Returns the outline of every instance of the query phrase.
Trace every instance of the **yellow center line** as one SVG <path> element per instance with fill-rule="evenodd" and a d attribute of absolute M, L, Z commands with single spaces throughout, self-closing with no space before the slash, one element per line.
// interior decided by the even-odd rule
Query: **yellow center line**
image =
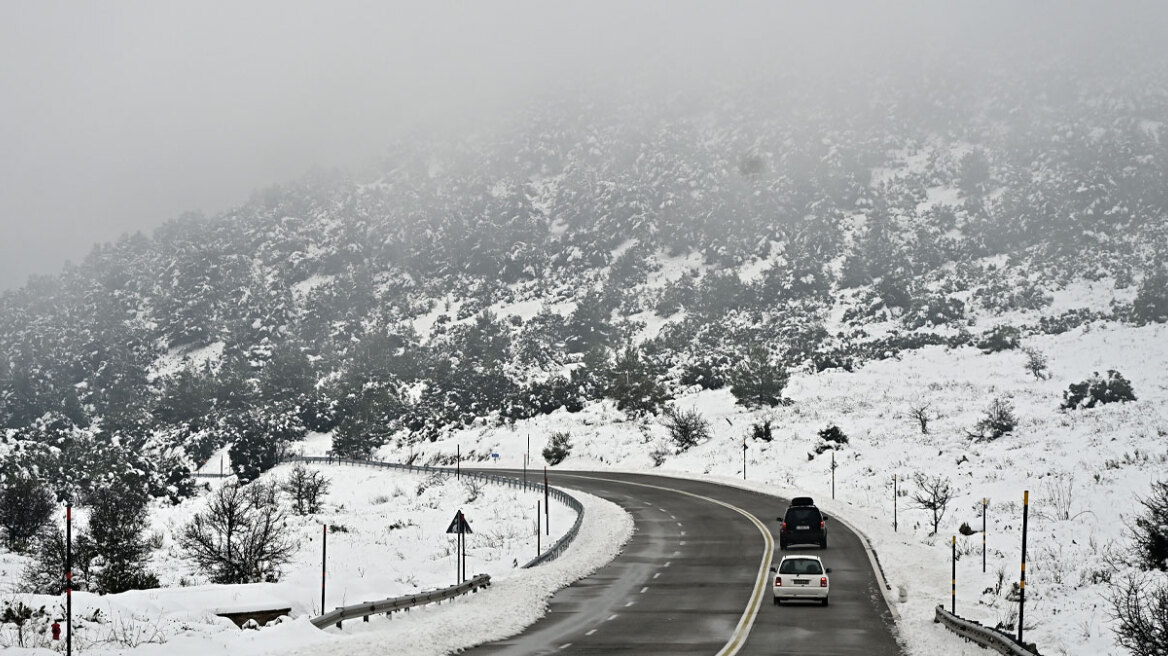
<path fill-rule="evenodd" d="M 650 488 L 685 495 L 713 503 L 735 511 L 748 519 L 758 528 L 764 539 L 765 546 L 754 588 L 747 607 L 740 619 L 730 639 L 715 656 L 734 656 L 741 649 L 749 634 L 769 585 L 769 570 L 773 555 L 774 547 L 773 536 L 763 522 L 747 511 L 723 501 L 683 490 L 655 485 L 599 477 L 557 473 L 555 476 L 587 479 Z"/>

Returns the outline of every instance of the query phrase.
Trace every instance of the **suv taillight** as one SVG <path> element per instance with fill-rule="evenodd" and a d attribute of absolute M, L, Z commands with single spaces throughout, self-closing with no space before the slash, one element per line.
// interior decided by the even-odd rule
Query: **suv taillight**
<path fill-rule="evenodd" d="M 828 585 L 828 581 L 827 577 L 821 577 L 820 583 L 820 587 L 827 587 Z"/>
<path fill-rule="evenodd" d="M 781 525 L 781 532 L 786 532 L 787 528 L 787 524 L 784 520 Z"/>
<path fill-rule="evenodd" d="M 825 529 L 825 521 L 822 521 L 821 519 L 821 529 Z"/>
<path fill-rule="evenodd" d="M 780 587 L 782 586 L 781 577 L 776 577 L 775 581 L 775 585 L 776 587 Z"/>

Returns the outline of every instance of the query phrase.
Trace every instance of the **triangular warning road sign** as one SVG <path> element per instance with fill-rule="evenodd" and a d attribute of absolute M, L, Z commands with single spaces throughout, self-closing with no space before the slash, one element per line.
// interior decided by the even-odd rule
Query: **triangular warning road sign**
<path fill-rule="evenodd" d="M 465 517 L 462 511 L 458 511 L 447 529 L 445 533 L 452 534 L 460 533 L 468 534 L 473 533 L 468 522 Z"/>

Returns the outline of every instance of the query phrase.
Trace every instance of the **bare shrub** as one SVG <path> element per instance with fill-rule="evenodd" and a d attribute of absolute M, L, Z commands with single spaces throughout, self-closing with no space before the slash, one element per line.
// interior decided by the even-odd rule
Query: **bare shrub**
<path fill-rule="evenodd" d="M 279 505 L 275 485 L 256 483 L 246 486 L 228 483 L 212 494 L 207 509 L 197 515 L 183 529 L 178 540 L 180 548 L 202 568 L 208 572 L 212 582 L 230 584 L 275 581 L 281 566 L 289 561 L 297 548 L 287 534 L 285 513 Z"/>
<path fill-rule="evenodd" d="M 331 483 L 319 470 L 310 470 L 299 463 L 292 470 L 288 479 L 281 483 L 280 490 L 292 498 L 294 512 L 299 515 L 315 514 L 320 511 L 322 496 L 328 492 Z"/>
<path fill-rule="evenodd" d="M 919 425 L 922 434 L 928 434 L 928 423 L 937 416 L 932 410 L 930 403 L 921 403 L 910 407 L 909 413 L 909 417 L 917 421 Z"/>
<path fill-rule="evenodd" d="M 1168 653 L 1168 584 L 1152 584 L 1148 579 L 1140 577 L 1130 577 L 1112 584 L 1109 598 L 1112 618 L 1117 621 L 1113 628 L 1117 642 L 1135 656 L 1162 656 Z"/>
<path fill-rule="evenodd" d="M 918 489 L 912 496 L 915 507 L 931 512 L 933 530 L 929 535 L 935 535 L 953 497 L 953 491 L 950 479 L 939 475 L 929 476 L 919 472 L 914 475 L 914 482 Z"/>

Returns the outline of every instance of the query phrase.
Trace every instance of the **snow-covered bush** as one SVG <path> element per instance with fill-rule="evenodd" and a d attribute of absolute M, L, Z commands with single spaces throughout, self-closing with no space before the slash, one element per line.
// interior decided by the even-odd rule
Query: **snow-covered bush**
<path fill-rule="evenodd" d="M 836 425 L 831 425 L 818 431 L 819 441 L 815 448 L 815 453 L 820 454 L 828 450 L 839 450 L 842 446 L 847 444 L 849 440 L 848 436 Z"/>
<path fill-rule="evenodd" d="M 1009 350 L 1013 350 L 1020 347 L 1022 334 L 1020 328 L 1007 324 L 1000 324 L 984 334 L 975 345 L 986 354 Z"/>
<path fill-rule="evenodd" d="M 1132 305 L 1132 319 L 1139 324 L 1159 323 L 1168 322 L 1168 269 L 1161 268 L 1146 276 L 1142 282 Z"/>
<path fill-rule="evenodd" d="M 554 466 L 559 464 L 569 455 L 572 448 L 570 431 L 557 431 L 550 436 L 547 446 L 542 450 L 542 454 L 545 460 L 549 465 Z"/>
<path fill-rule="evenodd" d="M 1070 385 L 1063 395 L 1064 401 L 1060 407 L 1065 410 L 1070 410 L 1096 407 L 1094 406 L 1115 402 L 1136 400 L 1131 384 L 1123 375 L 1114 370 L 1108 370 L 1106 380 L 1095 371 L 1091 379 Z"/>
<path fill-rule="evenodd" d="M 995 440 L 1008 433 L 1012 432 L 1017 425 L 1017 418 L 1014 413 L 1014 407 L 1011 401 L 1006 397 L 997 397 L 991 403 L 968 436 L 979 441 L 990 441 Z"/>
<path fill-rule="evenodd" d="M 710 429 L 708 421 L 696 410 L 685 411 L 670 407 L 665 410 L 663 421 L 679 454 L 710 438 Z"/>
<path fill-rule="evenodd" d="M 756 440 L 761 440 L 765 442 L 773 441 L 772 420 L 768 418 L 758 422 L 752 423 L 751 428 L 751 437 Z"/>
<path fill-rule="evenodd" d="M 1132 530 L 1138 562 L 1144 569 L 1157 569 L 1168 572 L 1168 480 L 1156 482 L 1153 486 L 1152 494 L 1148 498 L 1140 500 L 1146 512 L 1136 518 Z"/>

